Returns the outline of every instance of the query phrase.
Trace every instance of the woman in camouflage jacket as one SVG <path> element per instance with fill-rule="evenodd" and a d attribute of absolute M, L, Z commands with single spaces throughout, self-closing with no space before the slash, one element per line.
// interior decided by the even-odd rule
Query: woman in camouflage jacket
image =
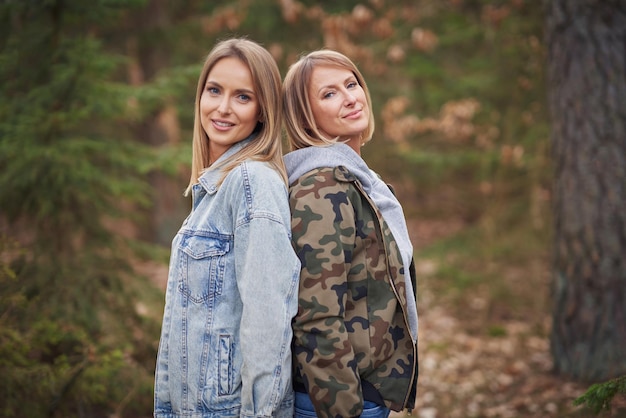
<path fill-rule="evenodd" d="M 334 51 L 322 50 L 304 56 L 290 67 L 283 84 L 284 103 L 287 131 L 292 151 L 284 157 L 289 177 L 292 220 L 292 242 L 301 262 L 298 313 L 294 320 L 294 384 L 296 391 L 296 417 L 387 417 L 391 410 L 412 409 L 415 402 L 417 375 L 417 317 L 412 248 L 401 206 L 389 187 L 367 165 L 360 155 L 360 147 L 372 137 L 374 125 L 369 92 L 361 73 L 347 57 Z"/>

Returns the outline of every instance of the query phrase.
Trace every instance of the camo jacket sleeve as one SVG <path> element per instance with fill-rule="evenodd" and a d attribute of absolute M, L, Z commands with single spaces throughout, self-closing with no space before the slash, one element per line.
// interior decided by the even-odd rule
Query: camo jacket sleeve
<path fill-rule="evenodd" d="M 319 417 L 345 417 L 360 416 L 363 406 L 362 390 L 354 351 L 349 339 L 345 315 L 348 287 L 348 276 L 351 265 L 351 256 L 357 237 L 355 210 L 352 203 L 358 192 L 347 182 L 338 182 L 334 176 L 332 167 L 306 174 L 293 185 L 290 192 L 290 202 L 292 213 L 293 244 L 302 264 L 300 280 L 298 313 L 294 321 L 294 353 L 298 371 L 302 378 Z"/>

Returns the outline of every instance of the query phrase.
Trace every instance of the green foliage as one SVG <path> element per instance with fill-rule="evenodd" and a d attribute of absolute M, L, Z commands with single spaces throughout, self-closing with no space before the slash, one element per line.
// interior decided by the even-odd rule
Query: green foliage
<path fill-rule="evenodd" d="M 277 30 L 283 23 L 280 8 L 278 3 L 273 4 L 260 2 L 253 2 L 249 7 L 249 9 L 246 14 L 246 21 L 243 22 L 243 28 L 246 32 L 250 30 L 254 30 L 258 33 L 264 35 L 262 37 L 266 43 L 269 41 L 276 41 L 281 39 L 280 34 Z"/>
<path fill-rule="evenodd" d="M 144 145 L 133 139 L 133 119 L 127 103 L 138 94 L 135 89 L 114 79 L 114 72 L 123 60 L 105 51 L 100 39 L 93 36 L 95 28 L 118 16 L 125 9 L 143 2 L 119 0 L 88 3 L 80 1 L 52 2 L 3 2 L 0 11 L 0 25 L 4 34 L 0 47 L 0 79 L 8 81 L 0 84 L 0 217 L 2 223 L 0 285 L 0 371 L 4 381 L 0 401 L 2 416 L 56 417 L 81 415 L 102 416 L 105 410 L 127 416 L 139 416 L 150 408 L 150 387 L 156 350 L 153 340 L 137 337 L 139 328 L 157 333 L 158 323 L 141 315 L 135 308 L 138 293 L 124 282 L 142 280 L 133 270 L 130 248 L 138 246 L 115 232 L 114 219 L 130 219 L 140 225 L 140 210 L 150 203 L 149 173 L 166 166 L 164 155 L 173 152 Z"/>
<path fill-rule="evenodd" d="M 584 394 L 574 400 L 574 405 L 585 405 L 596 415 L 603 411 L 610 411 L 611 407 L 611 403 L 614 397 L 619 394 L 626 396 L 626 375 L 624 375 L 608 381 L 591 385 Z"/>
<path fill-rule="evenodd" d="M 507 329 L 501 326 L 493 325 L 488 328 L 488 335 L 492 337 L 505 337 L 507 334 Z"/>

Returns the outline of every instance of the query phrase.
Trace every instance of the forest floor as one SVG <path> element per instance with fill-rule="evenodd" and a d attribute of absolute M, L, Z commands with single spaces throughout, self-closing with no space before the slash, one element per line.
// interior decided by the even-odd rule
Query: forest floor
<path fill-rule="evenodd" d="M 614 397 L 610 411 L 595 415 L 584 406 L 574 406 L 573 401 L 584 393 L 588 386 L 555 375 L 552 371 L 552 360 L 549 343 L 550 317 L 546 303 L 537 301 L 548 301 L 549 273 L 547 262 L 539 262 L 537 266 L 528 267 L 540 278 L 539 282 L 526 279 L 517 271 L 508 272 L 509 277 L 521 276 L 515 283 L 516 295 L 529 300 L 521 302 L 527 307 L 513 316 L 505 314 L 506 310 L 497 308 L 498 303 L 490 300 L 495 294 L 488 288 L 470 291 L 460 297 L 466 299 L 462 304 L 458 304 L 459 296 L 450 299 L 438 291 L 442 288 L 429 278 L 436 266 L 429 259 L 417 259 L 416 266 L 418 277 L 419 346 L 419 370 L 418 393 L 416 407 L 411 416 L 422 418 L 472 418 L 493 417 L 504 418 L 531 417 L 535 418 L 550 417 L 586 418 L 591 417 L 626 417 L 626 397 Z M 423 238 L 429 236 L 429 230 L 414 231 Z M 392 413 L 392 417 L 405 417 L 400 413 Z M 543 274 L 536 274 L 539 269 Z"/>

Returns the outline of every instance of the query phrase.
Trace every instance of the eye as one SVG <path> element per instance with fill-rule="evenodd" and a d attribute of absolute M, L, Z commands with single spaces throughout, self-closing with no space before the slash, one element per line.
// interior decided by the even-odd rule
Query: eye
<path fill-rule="evenodd" d="M 349 81 L 346 87 L 349 89 L 351 89 L 357 87 L 358 83 L 355 81 L 351 81 L 350 83 Z"/>
<path fill-rule="evenodd" d="M 207 86 L 205 90 L 210 93 L 210 94 L 215 95 L 219 94 L 219 89 L 215 87 L 211 86 Z"/>
<path fill-rule="evenodd" d="M 330 98 L 335 95 L 335 92 L 333 91 L 328 91 L 326 92 L 322 95 L 323 100 L 324 99 Z"/>
<path fill-rule="evenodd" d="M 251 98 L 249 95 L 245 94 L 242 93 L 237 96 L 237 99 L 243 102 L 248 102 L 252 99 Z"/>

